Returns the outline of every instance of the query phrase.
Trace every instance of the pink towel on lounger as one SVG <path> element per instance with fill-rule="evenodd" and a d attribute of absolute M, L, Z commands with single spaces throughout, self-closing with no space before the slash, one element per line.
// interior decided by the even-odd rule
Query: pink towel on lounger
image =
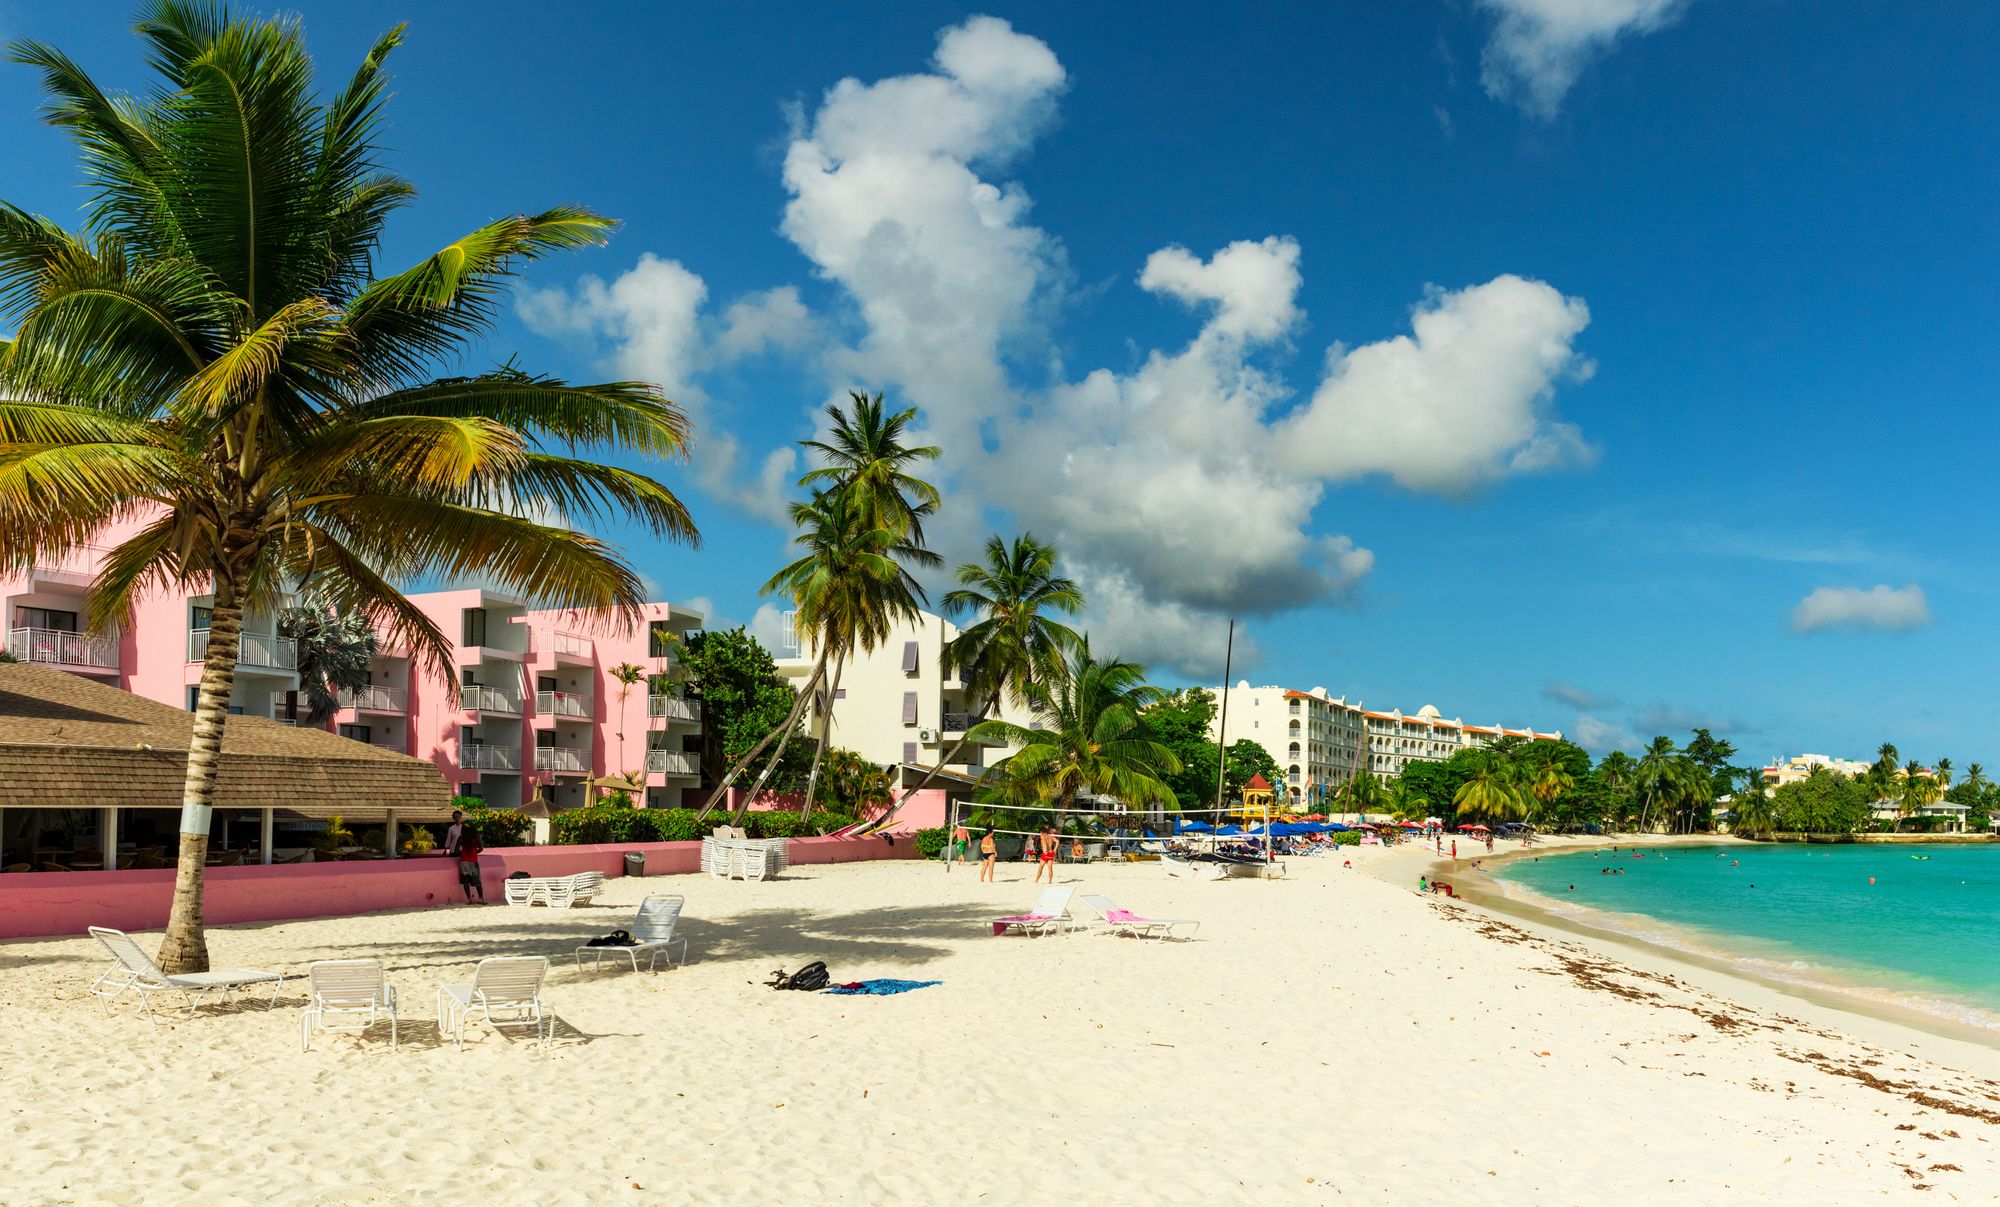
<path fill-rule="evenodd" d="M 1009 927 L 1016 924 L 1041 922 L 1051 920 L 1051 916 L 1031 915 L 1025 915 L 997 919 L 992 924 L 994 936 L 1003 935 Z"/>
<path fill-rule="evenodd" d="M 1106 912 L 1105 917 L 1108 923 L 1144 923 L 1150 920 L 1139 916 L 1127 909 L 1114 909 Z"/>

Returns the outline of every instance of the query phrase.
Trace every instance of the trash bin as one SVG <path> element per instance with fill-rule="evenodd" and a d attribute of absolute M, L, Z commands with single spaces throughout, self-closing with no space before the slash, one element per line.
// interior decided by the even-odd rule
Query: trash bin
<path fill-rule="evenodd" d="M 645 856 L 643 852 L 626 852 L 623 857 L 624 875 L 628 877 L 643 877 L 645 873 Z"/>

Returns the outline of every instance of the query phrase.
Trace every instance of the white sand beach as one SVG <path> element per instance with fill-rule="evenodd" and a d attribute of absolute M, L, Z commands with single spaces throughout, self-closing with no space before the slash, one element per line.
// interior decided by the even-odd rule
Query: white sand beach
<path fill-rule="evenodd" d="M 376 1037 L 326 1036 L 299 1052 L 300 984 L 270 1013 L 253 1006 L 155 1029 L 128 1006 L 107 1017 L 85 989 L 105 961 L 89 940 L 14 941 L 0 948 L 0 1086 L 12 1141 L 0 1157 L 0 1201 L 41 1203 L 767 1202 L 1050 1203 L 1814 1203 L 1888 1200 L 1991 1202 L 2000 1180 L 2000 1053 L 1801 1002 L 1766 988 L 1569 940 L 1411 891 L 1428 853 L 1408 848 L 1292 862 L 1288 881 L 1199 883 L 1169 879 L 1154 865 L 1064 867 L 1061 879 L 1146 914 L 1201 918 L 1198 942 L 1164 943 L 1106 937 L 993 938 L 981 919 L 1025 909 L 1035 896 L 1021 865 L 1004 866 L 997 887 L 926 863 L 813 866 L 761 885 L 688 876 L 614 881 L 597 906 L 566 912 L 492 905 L 224 928 L 210 934 L 215 965 L 302 971 L 313 958 L 380 955 L 399 990 L 404 1016 L 401 1052 Z M 557 964 L 547 993 L 562 1021 L 552 1046 L 475 1029 L 462 1052 L 439 1040 L 431 1002 L 440 983 L 465 980 L 481 955 L 547 953 Z M 692 963 L 655 974 L 574 972 L 572 946 L 625 924 L 644 893 L 684 893 Z M 836 980 L 904 976 L 943 984 L 881 999 L 773 992 L 761 985 L 773 969 L 825 958 Z"/>

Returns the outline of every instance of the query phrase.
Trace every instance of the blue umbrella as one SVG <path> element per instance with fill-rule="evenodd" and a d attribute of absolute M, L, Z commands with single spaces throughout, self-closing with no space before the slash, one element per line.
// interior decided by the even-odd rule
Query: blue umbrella
<path fill-rule="evenodd" d="M 1177 819 L 1176 832 L 1210 832 L 1213 828 L 1210 824 L 1197 820 Z"/>

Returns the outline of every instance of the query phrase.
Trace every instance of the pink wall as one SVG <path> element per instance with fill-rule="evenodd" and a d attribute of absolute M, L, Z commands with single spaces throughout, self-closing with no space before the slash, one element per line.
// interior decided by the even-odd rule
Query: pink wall
<path fill-rule="evenodd" d="M 948 811 L 947 796 L 945 789 L 929 788 L 912 793 L 885 832 L 892 835 L 910 834 L 920 829 L 945 825 Z M 765 792 L 750 805 L 750 810 L 797 810 L 803 798 L 803 793 L 775 793 Z M 747 792 L 732 788 L 727 793 L 726 808 L 738 808 Z"/>
<path fill-rule="evenodd" d="M 211 925 L 350 915 L 431 906 L 460 900 L 455 861 L 434 856 L 397 860 L 216 868 L 208 869 L 204 911 Z M 92 924 L 125 930 L 159 929 L 166 924 L 175 873 L 170 869 L 107 872 L 19 873 L 0 876 L 0 939 L 81 934 Z M 699 865 L 699 842 L 489 849 L 480 866 L 488 900 L 502 901 L 504 879 L 515 870 L 550 876 L 593 870 L 620 876 L 626 850 L 645 852 L 649 876 L 695 872 Z M 909 840 L 810 838 L 790 840 L 789 861 L 802 865 L 917 857 L 914 843 Z"/>

